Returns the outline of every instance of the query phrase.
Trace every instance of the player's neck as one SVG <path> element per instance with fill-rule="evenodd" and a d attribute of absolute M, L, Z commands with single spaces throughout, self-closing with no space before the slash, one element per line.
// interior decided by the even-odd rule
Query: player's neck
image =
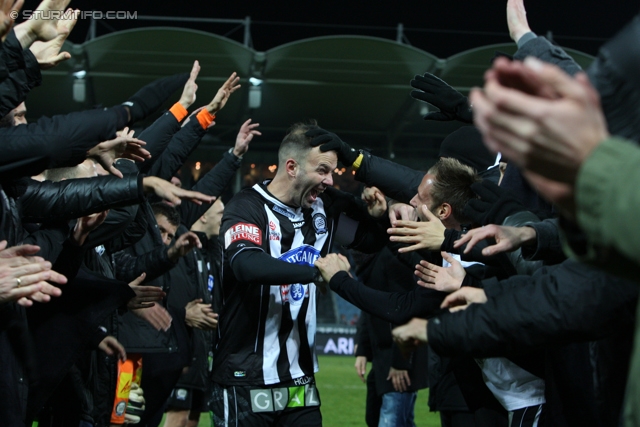
<path fill-rule="evenodd" d="M 291 183 L 286 175 L 277 174 L 274 178 L 267 186 L 268 191 L 277 199 L 283 203 L 290 206 L 294 206 L 291 188 Z"/>

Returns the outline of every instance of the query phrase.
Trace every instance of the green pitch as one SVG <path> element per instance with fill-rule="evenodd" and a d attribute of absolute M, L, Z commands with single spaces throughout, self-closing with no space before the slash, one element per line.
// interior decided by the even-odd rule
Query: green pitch
<path fill-rule="evenodd" d="M 366 387 L 357 376 L 354 367 L 355 358 L 351 357 L 331 356 L 319 356 L 320 371 L 316 377 L 317 384 L 321 400 L 321 409 L 323 417 L 323 427 L 329 427 L 366 426 L 364 419 Z M 429 412 L 427 404 L 428 396 L 428 390 L 424 390 L 418 393 L 418 398 L 415 409 L 415 422 L 418 427 L 440 427 L 439 414 Z M 203 414 L 200 420 L 199 427 L 211 427 L 210 419 L 208 414 Z"/>

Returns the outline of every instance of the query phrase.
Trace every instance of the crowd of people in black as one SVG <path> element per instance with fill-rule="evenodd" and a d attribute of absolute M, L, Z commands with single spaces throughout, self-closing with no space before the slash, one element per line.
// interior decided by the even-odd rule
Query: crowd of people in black
<path fill-rule="evenodd" d="M 201 412 L 211 412 L 215 426 L 322 426 L 320 394 L 315 385 L 316 294 L 330 289 L 360 309 L 355 368 L 367 388 L 366 424 L 370 426 L 413 426 L 417 390 L 429 388 L 429 409 L 439 412 L 442 426 L 640 426 L 640 343 L 634 343 L 638 294 L 637 256 L 640 229 L 634 220 L 639 197 L 634 184 L 640 158 L 640 114 L 635 95 L 640 94 L 640 18 L 636 18 L 605 46 L 585 73 L 564 50 L 531 32 L 522 0 L 507 0 L 507 24 L 518 49 L 514 56 L 496 55 L 485 75 L 485 86 L 465 96 L 431 73 L 411 79 L 411 97 L 439 108 L 424 120 L 459 121 L 465 124 L 442 142 L 439 158 L 425 174 L 353 147 L 312 121 L 293 125 L 279 147 L 276 177 L 240 191 L 225 206 L 219 198 L 233 179 L 259 127 L 249 119 L 241 125 L 234 146 L 188 191 L 175 176 L 239 86 L 240 77 L 233 73 L 206 105 L 189 112 L 196 99 L 199 63 L 195 60 L 191 72 L 154 81 L 117 106 L 25 121 L 27 93 L 42 83 L 41 72 L 71 57 L 60 49 L 78 17 L 65 0 L 44 0 L 37 10 L 59 14 L 37 14 L 15 26 L 12 17 L 23 1 L 4 0 L 0 2 L 0 139 L 0 424 L 10 426 L 108 426 L 129 424 L 178 426 L 197 426 Z M 358 197 L 333 188 L 332 173 L 341 162 L 364 187 Z M 181 88 L 180 100 L 137 135 L 128 127 L 156 113 Z"/>

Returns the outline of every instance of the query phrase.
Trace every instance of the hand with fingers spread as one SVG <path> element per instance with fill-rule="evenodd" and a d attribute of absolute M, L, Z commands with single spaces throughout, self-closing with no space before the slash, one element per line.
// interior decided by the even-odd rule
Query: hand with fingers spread
<path fill-rule="evenodd" d="M 71 58 L 70 52 L 60 52 L 62 46 L 77 22 L 79 11 L 68 9 L 64 15 L 57 23 L 57 27 L 58 35 L 49 41 L 35 41 L 29 48 L 36 58 L 41 69 L 44 70 L 52 68 L 56 66 L 61 62 L 65 61 Z"/>
<path fill-rule="evenodd" d="M 384 194 L 376 187 L 365 187 L 361 196 L 361 198 L 367 205 L 367 210 L 370 216 L 374 218 L 381 218 L 387 211 L 387 202 Z"/>
<path fill-rule="evenodd" d="M 428 321 L 424 319 L 414 318 L 411 321 L 404 325 L 397 327 L 392 330 L 392 334 L 395 341 L 404 355 L 406 356 L 416 349 L 419 345 L 427 343 L 427 327 Z"/>
<path fill-rule="evenodd" d="M 100 143 L 87 152 L 87 156 L 95 160 L 106 170 L 112 174 L 121 178 L 123 177 L 122 173 L 113 165 L 117 158 L 125 158 L 140 162 L 151 157 L 150 153 L 142 147 L 147 143 L 133 137 L 134 131 L 124 128 L 120 135 L 111 140 Z"/>
<path fill-rule="evenodd" d="M 201 248 L 202 244 L 200 240 L 196 234 L 192 232 L 188 232 L 181 235 L 177 238 L 175 242 L 169 249 L 167 253 L 169 258 L 176 263 L 179 258 L 183 257 L 190 252 L 195 248 Z"/>
<path fill-rule="evenodd" d="M 524 6 L 524 0 L 507 0 L 507 20 L 510 36 L 514 42 L 518 42 L 522 36 L 531 31 L 526 16 L 526 10 Z"/>
<path fill-rule="evenodd" d="M 414 274 L 421 279 L 417 283 L 421 286 L 439 291 L 451 293 L 461 288 L 466 273 L 460 262 L 458 261 L 449 254 L 445 252 L 441 252 L 443 259 L 450 263 L 451 267 L 444 267 L 435 265 L 423 260 L 417 265 Z"/>
<path fill-rule="evenodd" d="M 196 299 L 196 300 L 189 302 L 185 308 L 186 313 L 185 316 L 185 322 L 189 327 L 207 330 L 212 330 L 217 328 L 218 320 L 218 314 L 214 313 L 213 312 L 210 304 L 203 304 L 201 299 Z"/>
<path fill-rule="evenodd" d="M 200 205 L 203 203 L 213 203 L 216 199 L 216 197 L 203 194 L 199 192 L 187 190 L 183 189 L 172 184 L 172 183 L 153 176 L 148 176 L 143 178 L 143 185 L 145 193 L 152 193 L 174 205 L 180 205 L 183 200 L 187 200 Z"/>
<path fill-rule="evenodd" d="M 410 84 L 414 89 L 410 95 L 415 99 L 428 103 L 436 107 L 441 111 L 435 112 L 431 112 L 424 116 L 424 120 L 447 121 L 458 120 L 467 123 L 471 123 L 473 119 L 472 113 L 468 98 L 441 79 L 430 73 L 426 73 L 422 76 L 416 74 Z"/>
<path fill-rule="evenodd" d="M 51 269 L 51 263 L 40 257 L 32 256 L 40 250 L 39 246 L 29 245 L 24 245 L 7 248 L 7 242 L 3 240 L 0 244 L 0 303 L 16 302 L 20 305 L 27 307 L 32 305 L 33 301 L 42 302 L 48 302 L 52 296 L 56 297 L 61 295 L 61 290 L 46 281 L 63 285 L 67 281 L 65 277 Z"/>
<path fill-rule="evenodd" d="M 386 381 L 391 381 L 394 389 L 397 392 L 406 392 L 411 385 L 411 381 L 407 370 L 398 370 L 392 367 L 391 367 Z"/>
<path fill-rule="evenodd" d="M 444 240 L 445 227 L 440 220 L 428 209 L 425 204 L 420 207 L 424 216 L 429 221 L 392 221 L 392 227 L 386 231 L 391 234 L 390 241 L 401 243 L 410 244 L 410 246 L 397 249 L 399 253 L 404 253 L 412 251 L 424 249 L 431 250 L 440 250 L 442 244 Z"/>
<path fill-rule="evenodd" d="M 66 9 L 71 0 L 43 0 L 36 9 L 37 13 L 32 13 L 29 19 L 16 26 L 15 31 L 17 37 L 23 49 L 27 49 L 37 40 L 46 42 L 54 39 L 59 36 L 61 31 L 69 31 L 66 25 L 59 26 L 60 22 L 70 19 L 77 19 L 78 10 Z M 72 18 L 69 17 L 70 14 L 77 15 Z"/>
<path fill-rule="evenodd" d="M 107 336 L 99 343 L 98 348 L 104 352 L 109 356 L 117 355 L 120 360 L 125 361 L 127 356 L 126 355 L 126 350 L 122 345 L 115 337 L 111 336 Z"/>
<path fill-rule="evenodd" d="M 452 293 L 445 298 L 441 305 L 441 308 L 449 308 L 449 312 L 454 312 L 464 310 L 472 304 L 483 304 L 487 302 L 487 298 L 483 289 L 471 287 L 463 287 Z"/>
<path fill-rule="evenodd" d="M 418 216 L 415 208 L 411 205 L 393 201 L 389 205 L 389 217 L 391 224 L 399 220 L 404 221 L 418 221 Z"/>
<path fill-rule="evenodd" d="M 259 123 L 251 123 L 251 119 L 249 119 L 243 123 L 237 136 L 234 148 L 232 153 L 237 157 L 242 157 L 248 150 L 249 144 L 252 140 L 254 136 L 261 136 L 262 134 L 255 128 L 259 127 Z"/>
<path fill-rule="evenodd" d="M 234 71 L 231 75 L 218 91 L 212 101 L 205 107 L 210 114 L 214 115 L 224 107 L 228 101 L 232 93 L 233 93 L 241 87 L 238 83 L 240 79 Z"/>
<path fill-rule="evenodd" d="M 4 39 L 4 38 L 14 25 L 15 20 L 18 16 L 18 12 L 19 12 L 25 0 L 17 0 L 14 4 L 14 0 L 2 0 L 0 3 L 0 38 Z"/>
<path fill-rule="evenodd" d="M 168 311 L 160 304 L 154 304 L 153 306 L 145 308 L 131 310 L 132 313 L 146 321 L 158 331 L 162 330 L 166 331 L 171 327 L 172 318 Z"/>
<path fill-rule="evenodd" d="M 492 238 L 496 243 L 487 247 L 482 250 L 482 255 L 487 256 L 491 256 L 500 253 L 513 251 L 518 249 L 525 245 L 535 243 L 537 236 L 535 229 L 531 227 L 514 227 L 506 226 L 488 225 L 483 227 L 470 230 L 458 240 L 454 242 L 454 248 L 459 248 L 466 244 L 466 248 L 464 249 L 464 253 L 469 253 L 474 246 L 482 240 Z"/>
<path fill-rule="evenodd" d="M 340 254 L 331 253 L 324 257 L 320 258 L 315 261 L 315 267 L 317 267 L 326 283 L 329 283 L 332 277 L 337 273 L 341 271 L 349 272 L 351 268 L 349 263 L 347 259 L 344 255 Z"/>
<path fill-rule="evenodd" d="M 315 128 L 306 132 L 305 136 L 312 138 L 310 145 L 314 147 L 320 146 L 320 152 L 334 151 L 337 153 L 338 159 L 345 167 L 351 167 L 359 155 L 359 152 L 351 147 L 350 145 L 340 139 L 340 137 L 336 134 L 320 128 Z"/>
<path fill-rule="evenodd" d="M 183 89 L 179 102 L 186 110 L 195 102 L 196 98 L 196 94 L 198 87 L 195 81 L 198 75 L 201 68 L 198 61 L 196 60 L 193 65 L 189 78 L 186 83 Z"/>
<path fill-rule="evenodd" d="M 139 285 L 144 281 L 147 273 L 143 273 L 133 281 L 128 284 L 135 293 L 137 295 L 127 303 L 127 307 L 131 310 L 152 307 L 157 302 L 161 301 L 167 294 L 160 288 L 156 286 L 143 286 Z"/>
<path fill-rule="evenodd" d="M 357 356 L 356 359 L 354 367 L 358 375 L 364 384 L 366 381 L 365 374 L 366 376 L 367 357 L 365 356 Z"/>

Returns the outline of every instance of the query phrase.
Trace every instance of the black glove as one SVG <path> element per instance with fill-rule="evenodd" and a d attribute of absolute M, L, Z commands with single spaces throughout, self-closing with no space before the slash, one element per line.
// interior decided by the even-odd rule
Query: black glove
<path fill-rule="evenodd" d="M 177 90 L 185 85 L 189 77 L 189 73 L 181 73 L 153 81 L 153 82 L 143 87 L 126 101 L 123 105 L 129 107 L 131 118 L 130 125 L 145 118 L 157 111 L 168 98 Z"/>
<path fill-rule="evenodd" d="M 327 131 L 319 128 L 317 129 L 312 129 L 306 132 L 305 136 L 313 138 L 310 144 L 314 147 L 320 146 L 321 152 L 333 151 L 337 152 L 338 159 L 343 165 L 348 167 L 352 166 L 356 159 L 358 158 L 359 152 L 351 147 L 345 142 L 340 139 L 336 134 Z"/>
<path fill-rule="evenodd" d="M 439 112 L 431 112 L 424 116 L 424 120 L 446 121 L 457 120 L 468 123 L 473 123 L 473 118 L 470 106 L 467 98 L 444 81 L 434 75 L 426 72 L 424 76 L 416 75 L 410 83 L 413 88 L 418 89 L 411 92 L 411 96 L 416 99 L 432 104 L 440 110 Z"/>
<path fill-rule="evenodd" d="M 521 202 L 510 192 L 501 188 L 494 183 L 488 180 L 483 181 L 472 184 L 471 189 L 481 198 L 477 199 L 472 199 L 467 202 L 463 210 L 463 214 L 474 222 L 481 225 L 495 224 L 502 225 L 505 219 L 515 213 L 527 210 Z"/>

